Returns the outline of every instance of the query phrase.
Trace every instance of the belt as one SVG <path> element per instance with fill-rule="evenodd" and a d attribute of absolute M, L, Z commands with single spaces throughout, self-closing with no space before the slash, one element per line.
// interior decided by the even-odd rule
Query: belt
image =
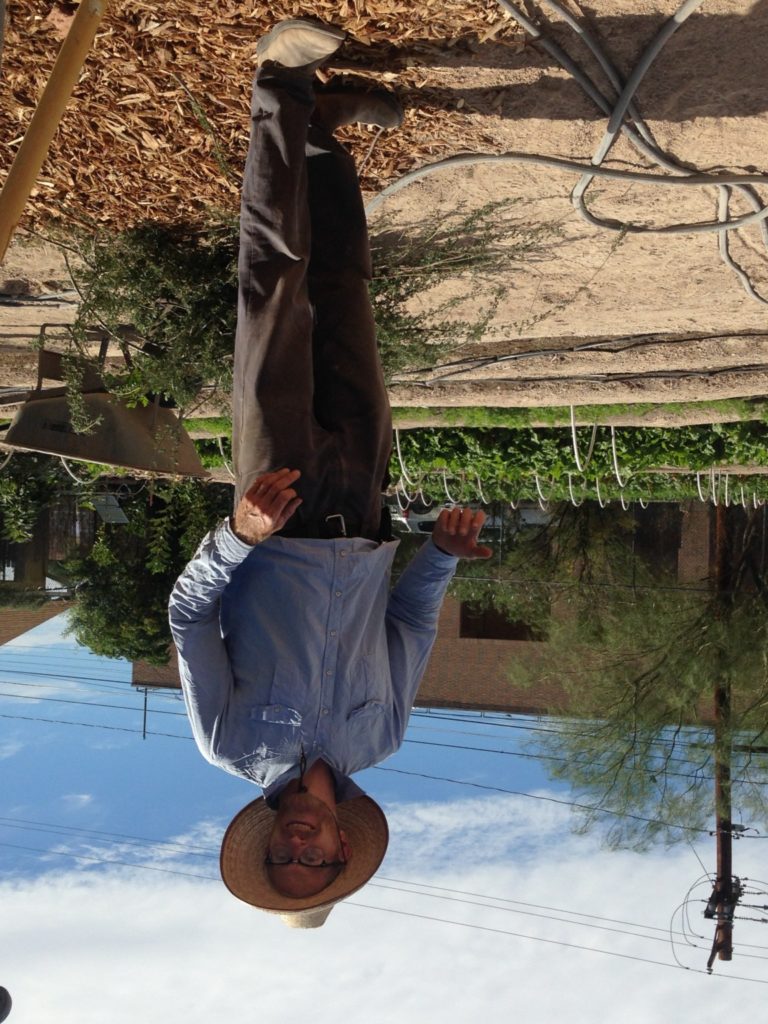
<path fill-rule="evenodd" d="M 339 513 L 326 515 L 317 520 L 301 523 L 292 528 L 290 527 L 280 532 L 280 536 L 315 539 L 334 539 L 346 537 L 362 536 L 362 520 L 353 520 Z"/>
<path fill-rule="evenodd" d="M 340 513 L 333 513 L 321 517 L 317 520 L 301 522 L 279 532 L 278 536 L 313 539 L 336 539 L 344 537 L 365 537 L 362 520 L 350 518 Z M 377 541 L 388 541 L 393 540 L 391 514 L 388 506 L 383 504 Z"/>

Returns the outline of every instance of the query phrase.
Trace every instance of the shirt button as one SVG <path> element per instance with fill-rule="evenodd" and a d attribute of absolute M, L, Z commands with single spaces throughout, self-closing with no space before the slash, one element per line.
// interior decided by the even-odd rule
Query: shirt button
<path fill-rule="evenodd" d="M 328 677 L 332 676 L 333 673 L 332 670 L 326 670 L 325 674 L 327 678 Z"/>
<path fill-rule="evenodd" d="M 335 591 L 335 597 L 340 597 L 342 596 L 342 592 L 339 590 Z"/>
<path fill-rule="evenodd" d="M 335 630 L 331 630 L 330 632 L 330 636 L 333 637 L 334 637 L 337 635 L 337 631 Z"/>
<path fill-rule="evenodd" d="M 347 553 L 344 549 L 340 552 L 340 556 L 342 557 L 346 557 Z"/>
<path fill-rule="evenodd" d="M 329 713 L 329 709 L 327 708 L 323 708 L 322 711 L 322 715 L 328 715 Z"/>

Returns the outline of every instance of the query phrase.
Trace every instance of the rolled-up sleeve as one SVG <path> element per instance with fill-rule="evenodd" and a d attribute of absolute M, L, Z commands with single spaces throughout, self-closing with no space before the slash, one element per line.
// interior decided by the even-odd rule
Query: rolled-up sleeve
<path fill-rule="evenodd" d="M 221 523 L 204 538 L 197 552 L 176 582 L 169 601 L 169 618 L 171 631 L 178 654 L 179 672 L 188 715 L 198 748 L 207 760 L 214 762 L 219 730 L 232 693 L 233 675 L 220 624 L 220 608 L 221 596 L 233 573 L 253 549 L 235 536 L 227 520 Z"/>

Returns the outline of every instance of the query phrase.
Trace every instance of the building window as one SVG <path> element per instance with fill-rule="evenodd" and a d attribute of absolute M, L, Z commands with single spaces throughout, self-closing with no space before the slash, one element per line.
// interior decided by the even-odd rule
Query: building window
<path fill-rule="evenodd" d="M 521 620 L 511 620 L 493 608 L 479 610 L 466 603 L 462 603 L 460 609 L 460 622 L 459 637 L 470 638 L 515 641 L 542 641 L 546 639 L 542 631 Z"/>

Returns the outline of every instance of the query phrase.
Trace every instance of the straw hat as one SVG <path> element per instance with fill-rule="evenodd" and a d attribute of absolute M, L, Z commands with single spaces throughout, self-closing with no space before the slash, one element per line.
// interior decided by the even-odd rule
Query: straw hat
<path fill-rule="evenodd" d="M 271 885 L 264 862 L 275 816 L 262 797 L 243 808 L 230 823 L 222 841 L 220 860 L 220 871 L 225 885 L 237 898 L 269 913 L 279 914 L 288 926 L 302 928 L 318 927 L 324 923 L 333 906 L 364 886 L 381 864 L 388 845 L 388 828 L 386 819 L 379 805 L 366 795 L 337 804 L 338 827 L 346 832 L 352 855 L 349 862 L 331 884 L 313 896 L 297 898 L 282 895 Z"/>

